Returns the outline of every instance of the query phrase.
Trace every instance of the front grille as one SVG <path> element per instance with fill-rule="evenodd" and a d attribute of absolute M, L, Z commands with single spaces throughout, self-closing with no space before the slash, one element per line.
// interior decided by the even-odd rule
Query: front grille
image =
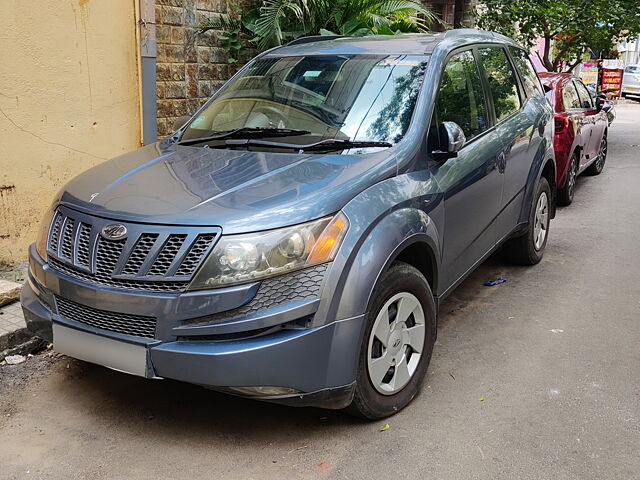
<path fill-rule="evenodd" d="M 77 303 L 56 295 L 55 298 L 58 314 L 65 318 L 79 322 L 93 327 L 124 334 L 148 338 L 155 338 L 156 318 L 145 316 L 126 314 L 97 309 L 83 305 Z"/>
<path fill-rule="evenodd" d="M 100 233 L 103 227 L 115 222 L 104 219 L 92 217 L 61 207 L 54 216 L 50 230 L 48 242 L 49 263 L 51 267 L 75 278 L 88 282 L 122 289 L 163 292 L 180 292 L 186 290 L 191 279 L 214 245 L 220 233 L 220 228 L 179 227 L 180 232 L 175 232 L 176 227 L 126 224 L 128 234 L 124 239 L 114 240 L 104 238 Z"/>

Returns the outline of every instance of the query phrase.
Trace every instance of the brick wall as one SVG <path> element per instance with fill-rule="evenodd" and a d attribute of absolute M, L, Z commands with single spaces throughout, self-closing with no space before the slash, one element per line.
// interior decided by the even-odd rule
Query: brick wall
<path fill-rule="evenodd" d="M 227 63 L 227 54 L 225 50 L 217 46 L 214 31 L 198 34 L 194 26 L 200 23 L 202 15 L 209 17 L 228 12 L 226 0 L 156 0 L 157 70 L 157 92 L 158 136 L 162 138 L 173 131 L 172 125 L 175 119 L 180 116 L 194 113 L 235 71 L 237 67 Z"/>

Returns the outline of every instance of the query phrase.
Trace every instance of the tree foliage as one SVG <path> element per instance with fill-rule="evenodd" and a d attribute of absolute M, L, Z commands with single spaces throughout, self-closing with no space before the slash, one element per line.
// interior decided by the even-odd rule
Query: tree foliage
<path fill-rule="evenodd" d="M 476 9 L 478 27 L 507 35 L 531 47 L 538 38 L 544 39 L 544 50 L 540 56 L 543 64 L 549 71 L 561 71 L 565 61 L 569 70 L 573 69 L 587 51 L 591 50 L 597 55 L 601 53 L 607 55 L 612 51 L 617 40 L 625 38 L 633 38 L 640 33 L 640 2 L 636 0 L 483 0 Z"/>
<path fill-rule="evenodd" d="M 231 54 L 240 46 L 242 38 L 247 38 L 261 49 L 277 46 L 299 37 L 310 35 L 332 35 L 363 36 L 375 34 L 391 35 L 401 33 L 426 31 L 426 23 L 439 21 L 433 12 L 416 0 L 262 0 L 252 8 L 238 8 L 230 14 L 203 20 L 198 27 L 199 31 L 222 30 L 222 46 Z"/>

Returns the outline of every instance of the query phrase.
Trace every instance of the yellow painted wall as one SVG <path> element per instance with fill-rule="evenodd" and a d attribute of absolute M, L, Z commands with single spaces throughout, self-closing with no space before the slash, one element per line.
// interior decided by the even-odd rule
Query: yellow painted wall
<path fill-rule="evenodd" d="M 40 219 L 55 194 L 67 180 L 100 162 L 140 146 L 140 124 L 135 7 L 134 0 L 12 0 L 4 1 L 0 21 L 0 261 L 26 259 L 28 245 L 33 242 Z"/>

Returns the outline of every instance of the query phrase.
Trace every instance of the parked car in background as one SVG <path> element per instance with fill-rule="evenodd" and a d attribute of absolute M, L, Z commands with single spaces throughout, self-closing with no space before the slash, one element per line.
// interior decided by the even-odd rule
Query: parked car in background
<path fill-rule="evenodd" d="M 607 150 L 608 117 L 603 108 L 604 100 L 590 92 L 579 78 L 567 73 L 546 73 L 540 73 L 541 81 L 551 90 L 549 98 L 553 106 L 555 128 L 554 143 L 557 171 L 558 205 L 569 205 L 574 197 L 577 176 L 584 172 L 594 176 L 600 174 L 605 165 Z"/>
<path fill-rule="evenodd" d="M 640 96 L 640 65 L 628 65 L 625 69 L 623 74 L 621 95 L 624 97 L 628 95 Z"/>
<path fill-rule="evenodd" d="M 526 51 L 505 36 L 463 28 L 439 34 L 349 38 L 307 37 L 261 54 L 245 66 L 173 136 L 95 167 L 66 184 L 46 215 L 37 242 L 31 247 L 28 283 L 22 291 L 22 302 L 29 330 L 53 342 L 54 349 L 71 356 L 149 378 L 169 378 L 195 383 L 238 395 L 287 404 L 343 408 L 370 419 L 394 415 L 415 397 L 425 376 L 436 336 L 438 306 L 468 274 L 501 245 L 512 262 L 531 266 L 542 259 L 554 211 L 555 179 L 552 112 Z"/>

